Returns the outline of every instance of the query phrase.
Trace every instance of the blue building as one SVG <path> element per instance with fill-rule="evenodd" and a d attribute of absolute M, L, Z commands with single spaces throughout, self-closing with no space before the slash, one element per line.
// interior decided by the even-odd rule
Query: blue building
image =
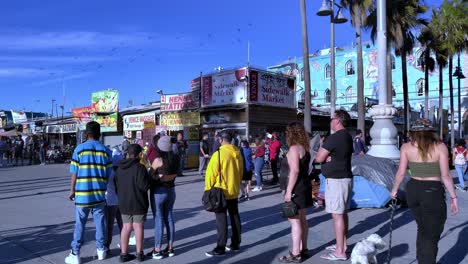
<path fill-rule="evenodd" d="M 336 48 L 335 71 L 337 97 L 336 104 L 337 109 L 342 107 L 352 112 L 356 109 L 357 99 L 357 55 L 355 47 Z M 323 49 L 309 56 L 311 80 L 312 108 L 328 108 L 331 102 L 330 79 L 331 72 L 330 61 L 330 49 Z M 424 78 L 423 61 L 421 57 L 423 49 L 415 46 L 412 53 L 407 55 L 407 62 L 409 103 L 412 111 L 419 112 L 424 104 Z M 363 44 L 363 53 L 364 97 L 378 99 L 378 81 L 377 48 L 368 44 Z M 302 57 L 267 68 L 270 70 L 296 76 L 296 102 L 304 102 L 304 81 L 303 62 Z M 403 116 L 403 92 L 401 59 L 392 52 L 392 69 L 393 103 L 396 108 L 400 108 L 399 115 Z M 437 64 L 436 69 L 429 73 L 429 109 L 433 108 L 431 114 L 435 112 L 439 105 L 439 72 Z M 448 66 L 443 71 L 444 80 L 443 87 L 443 109 L 450 109 Z M 467 79 L 461 79 L 462 101 L 462 115 L 468 107 L 468 83 Z M 458 90 L 457 79 L 453 76 L 455 117 L 458 117 Z M 468 67 L 467 53 L 461 55 L 461 67 L 466 75 Z M 458 58 L 454 57 L 454 72 Z"/>

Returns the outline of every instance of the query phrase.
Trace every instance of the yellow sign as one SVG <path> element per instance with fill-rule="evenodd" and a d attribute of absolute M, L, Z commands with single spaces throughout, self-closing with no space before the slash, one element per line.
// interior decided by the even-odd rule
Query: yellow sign
<path fill-rule="evenodd" d="M 189 127 L 188 130 L 188 140 L 195 140 L 193 141 L 199 140 L 199 129 L 196 127 Z"/>
<path fill-rule="evenodd" d="M 184 128 L 182 127 L 200 125 L 200 114 L 197 112 L 182 112 L 178 113 L 161 113 L 161 126 L 165 126 L 168 127 L 168 130 L 181 130 Z"/>

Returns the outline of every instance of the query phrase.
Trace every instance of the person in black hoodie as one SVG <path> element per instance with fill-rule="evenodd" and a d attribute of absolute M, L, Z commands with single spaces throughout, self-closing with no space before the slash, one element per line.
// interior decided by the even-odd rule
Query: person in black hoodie
<path fill-rule="evenodd" d="M 114 178 L 115 182 L 116 190 L 118 194 L 118 202 L 124 225 L 121 234 L 121 250 L 120 261 L 125 262 L 135 259 L 135 256 L 128 253 L 128 245 L 130 235 L 133 229 L 136 237 L 137 261 L 143 261 L 145 257 L 143 253 L 144 224 L 148 210 L 149 204 L 147 192 L 150 186 L 150 182 L 148 172 L 144 165 L 140 164 L 140 159 L 142 151 L 142 147 L 137 144 L 131 144 L 128 149 L 127 159 L 120 161 Z"/>

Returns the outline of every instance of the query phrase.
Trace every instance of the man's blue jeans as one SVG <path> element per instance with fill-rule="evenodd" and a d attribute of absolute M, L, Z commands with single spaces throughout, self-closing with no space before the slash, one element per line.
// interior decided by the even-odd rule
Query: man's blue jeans
<path fill-rule="evenodd" d="M 107 233 L 106 226 L 106 218 L 105 214 L 106 208 L 106 203 L 102 203 L 93 207 L 83 207 L 75 206 L 75 228 L 71 245 L 73 253 L 79 254 L 81 246 L 84 244 L 84 240 L 85 226 L 90 212 L 92 213 L 94 222 L 96 227 L 96 234 L 95 234 L 97 249 L 105 250 L 106 237 Z"/>
<path fill-rule="evenodd" d="M 155 247 L 161 249 L 164 226 L 166 227 L 168 245 L 172 246 L 174 240 L 175 228 L 173 214 L 173 209 L 176 197 L 175 188 L 156 187 L 154 191 L 155 207 L 156 207 L 155 222 L 154 231 Z"/>
<path fill-rule="evenodd" d="M 466 172 L 467 165 L 455 165 L 455 168 L 458 175 L 459 181 L 460 186 L 463 188 L 465 187 L 465 183 L 464 182 L 467 175 L 465 175 L 465 170 Z"/>

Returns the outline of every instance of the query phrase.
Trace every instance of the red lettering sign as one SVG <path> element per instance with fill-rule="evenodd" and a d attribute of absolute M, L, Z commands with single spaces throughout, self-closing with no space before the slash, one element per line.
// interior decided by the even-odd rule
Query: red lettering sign
<path fill-rule="evenodd" d="M 253 102 L 257 102 L 258 100 L 258 72 L 253 70 L 251 70 L 250 73 L 250 88 L 249 86 L 250 92 L 250 101 Z"/>

